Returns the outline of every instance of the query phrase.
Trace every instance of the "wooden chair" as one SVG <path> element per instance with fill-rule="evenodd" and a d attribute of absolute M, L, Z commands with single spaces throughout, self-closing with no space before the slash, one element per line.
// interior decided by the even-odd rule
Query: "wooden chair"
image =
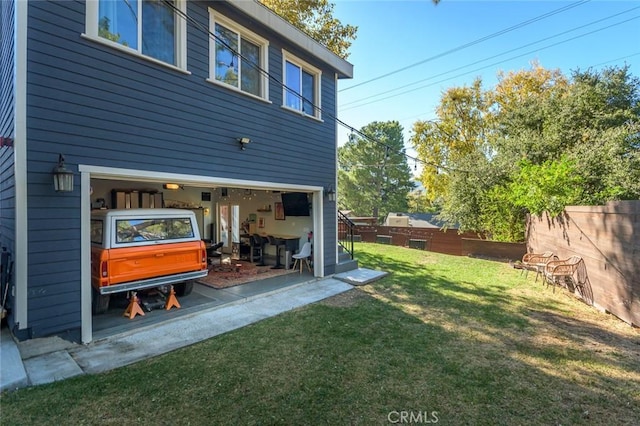
<path fill-rule="evenodd" d="M 574 275 L 583 260 L 580 256 L 571 256 L 570 258 L 562 260 L 552 260 L 547 263 L 544 270 L 545 278 L 547 285 L 552 285 L 555 293 L 555 286 L 561 284 L 561 281 L 572 283 L 574 287 L 580 287 L 580 283 L 574 279 Z"/>
<path fill-rule="evenodd" d="M 537 283 L 538 276 L 543 274 L 545 267 L 549 261 L 556 260 L 559 258 L 554 255 L 552 251 L 546 251 L 543 253 L 527 253 L 523 256 L 522 261 L 523 271 L 527 271 L 525 277 L 528 275 L 528 271 L 536 271 L 536 276 L 535 280 Z"/>

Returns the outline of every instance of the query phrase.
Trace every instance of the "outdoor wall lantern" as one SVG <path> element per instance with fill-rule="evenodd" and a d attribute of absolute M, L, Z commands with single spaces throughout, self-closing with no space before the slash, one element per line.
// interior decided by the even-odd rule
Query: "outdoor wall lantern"
<path fill-rule="evenodd" d="M 331 200 L 332 202 L 336 200 L 336 192 L 333 185 L 329 185 L 324 191 L 326 196 L 330 202 Z"/>
<path fill-rule="evenodd" d="M 246 137 L 242 137 L 237 139 L 240 145 L 240 149 L 243 150 L 245 150 L 247 144 L 251 142 L 250 138 Z"/>
<path fill-rule="evenodd" d="M 54 188 L 56 192 L 72 192 L 74 187 L 74 176 L 72 171 L 66 169 L 64 162 L 64 156 L 61 154 L 59 154 L 59 158 L 57 166 L 53 168 L 52 175 L 53 173 Z"/>

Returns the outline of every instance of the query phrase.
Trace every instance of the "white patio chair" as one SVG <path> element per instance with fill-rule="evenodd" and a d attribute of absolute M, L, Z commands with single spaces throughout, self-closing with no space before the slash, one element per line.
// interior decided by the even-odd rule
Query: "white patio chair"
<path fill-rule="evenodd" d="M 306 242 L 303 246 L 299 253 L 295 254 L 291 256 L 295 261 L 292 269 L 296 269 L 296 266 L 299 262 L 300 266 L 300 274 L 302 274 L 303 266 L 303 261 L 305 262 L 308 268 L 309 272 L 311 272 L 311 268 L 310 266 L 309 259 L 311 255 L 311 242 Z"/>

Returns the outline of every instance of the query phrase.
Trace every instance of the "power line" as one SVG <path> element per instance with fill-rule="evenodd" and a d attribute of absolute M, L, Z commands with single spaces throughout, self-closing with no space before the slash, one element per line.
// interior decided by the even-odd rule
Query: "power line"
<path fill-rule="evenodd" d="M 345 123 L 336 116 L 332 114 L 324 112 L 321 107 L 308 100 L 294 90 L 262 68 L 250 59 L 246 58 L 239 52 L 228 44 L 214 33 L 184 12 L 177 8 L 174 4 L 167 0 L 164 0 L 165 4 L 169 5 L 178 15 L 221 43 L 226 48 L 258 70 L 262 74 L 282 87 L 286 90 L 299 96 L 303 102 L 308 102 L 316 109 L 326 114 L 332 120 L 355 133 L 359 134 L 361 137 L 390 149 L 390 146 L 357 130 L 351 126 Z M 427 165 L 447 170 L 452 170 L 437 164 L 428 162 L 409 155 L 405 152 L 401 152 L 407 159 Z"/>
<path fill-rule="evenodd" d="M 626 20 L 603 27 L 577 36 L 542 47 L 499 61 L 462 73 L 425 85 L 372 101 L 342 109 L 342 111 L 346 111 L 375 103 L 409 93 L 413 93 L 417 90 L 432 86 L 463 76 L 492 67 L 508 61 L 526 56 L 532 53 L 566 43 L 570 41 L 608 29 L 612 27 L 626 23 L 640 18 L 640 16 L 636 16 Z M 440 74 L 440 75 L 468 67 L 468 65 Z M 478 62 L 485 62 L 482 60 Z"/>
<path fill-rule="evenodd" d="M 585 24 L 535 41 L 500 53 L 447 71 L 425 78 L 382 92 L 364 97 L 356 100 L 341 104 L 342 108 L 343 107 L 358 103 L 362 101 L 376 97 L 412 86 L 422 82 L 426 81 L 478 64 L 510 53 L 566 34 L 601 22 L 627 13 L 640 8 L 640 5 L 632 8 Z M 507 59 L 500 62 L 504 62 L 511 59 Z M 543 49 L 535 49 L 539 51 Z M 584 34 L 589 35 L 590 33 Z"/>
<path fill-rule="evenodd" d="M 398 73 L 414 67 L 464 49 L 520 28 L 554 15 L 589 2 L 591 0 L 582 0 L 546 13 L 499 31 L 454 48 L 412 64 L 392 71 L 341 90 L 338 91 L 341 92 L 346 91 L 381 79 Z"/>
<path fill-rule="evenodd" d="M 309 100 L 305 98 L 294 90 L 290 88 L 280 80 L 272 76 L 268 71 L 264 69 L 252 60 L 243 55 L 206 27 L 173 4 L 170 0 L 163 0 L 165 4 L 171 8 L 181 17 L 203 31 L 206 34 L 222 45 L 228 50 L 233 53 L 233 56 L 237 56 L 244 61 L 257 70 L 263 75 L 270 79 L 289 92 L 294 94 L 300 98 L 302 102 L 307 102 L 313 105 L 314 109 L 322 112 L 322 109 Z"/>
<path fill-rule="evenodd" d="M 242 59 L 248 64 L 256 69 L 263 75 L 276 83 L 285 90 L 296 95 L 304 102 L 311 104 L 315 110 L 325 113 L 327 117 L 333 120 L 338 124 L 365 139 L 385 147 L 387 150 L 392 149 L 389 145 L 358 130 L 341 120 L 336 116 L 330 113 L 323 111 L 321 107 L 310 101 L 262 68 L 252 60 L 244 56 L 239 52 L 228 44 L 205 26 L 201 24 L 186 13 L 177 8 L 174 4 L 167 0 L 164 0 L 165 4 L 172 8 L 175 12 L 186 21 L 191 23 L 196 27 L 200 29 L 221 44 L 235 55 Z M 419 162 L 423 165 L 434 167 L 437 170 L 455 171 L 469 173 L 469 171 L 450 167 L 424 160 L 410 155 L 405 152 L 404 148 L 398 153 L 409 160 L 414 162 L 415 166 Z M 567 40 L 553 45 L 560 44 L 585 35 L 600 31 L 621 23 L 619 23 Z M 567 9 L 569 6 L 574 7 L 587 2 L 591 0 L 584 0 L 560 9 Z M 635 17 L 626 21 L 628 21 L 639 18 Z M 535 20 L 543 19 L 541 16 Z M 503 32 L 509 32 L 504 29 Z M 443 81 L 450 80 L 449 79 L 441 80 Z M 478 69 L 484 69 L 485 67 Z M 460 75 L 468 74 L 464 73 Z"/>
<path fill-rule="evenodd" d="M 614 62 L 617 62 L 621 60 L 640 55 L 640 52 L 637 52 L 632 54 L 617 58 L 607 61 L 603 62 L 593 65 L 593 67 L 597 67 L 603 65 Z"/>
<path fill-rule="evenodd" d="M 453 172 L 454 171 L 469 173 L 468 171 L 460 169 L 454 168 L 431 162 L 412 156 L 406 153 L 406 151 L 402 151 L 399 153 L 409 160 L 413 161 L 416 165 L 419 161 L 423 165 L 430 166 L 435 168 L 449 171 Z M 335 117 L 336 122 L 360 137 L 369 141 L 383 146 L 387 149 L 391 149 L 390 146 L 358 130 L 339 119 Z"/>

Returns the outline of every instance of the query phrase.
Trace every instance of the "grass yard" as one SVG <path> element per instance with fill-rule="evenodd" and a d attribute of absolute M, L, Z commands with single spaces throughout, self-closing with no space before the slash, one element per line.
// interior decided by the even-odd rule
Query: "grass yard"
<path fill-rule="evenodd" d="M 1 425 L 26 424 L 264 424 L 315 425 L 426 423 L 450 425 L 581 424 L 632 425 L 640 420 L 640 332 L 612 316 L 598 312 L 564 291 L 547 289 L 530 274 L 527 280 L 507 264 L 383 245 L 358 243 L 355 248 L 361 266 L 391 272 L 386 278 L 316 304 L 290 312 L 148 361 L 99 375 L 85 376 L 1 395 Z"/>

